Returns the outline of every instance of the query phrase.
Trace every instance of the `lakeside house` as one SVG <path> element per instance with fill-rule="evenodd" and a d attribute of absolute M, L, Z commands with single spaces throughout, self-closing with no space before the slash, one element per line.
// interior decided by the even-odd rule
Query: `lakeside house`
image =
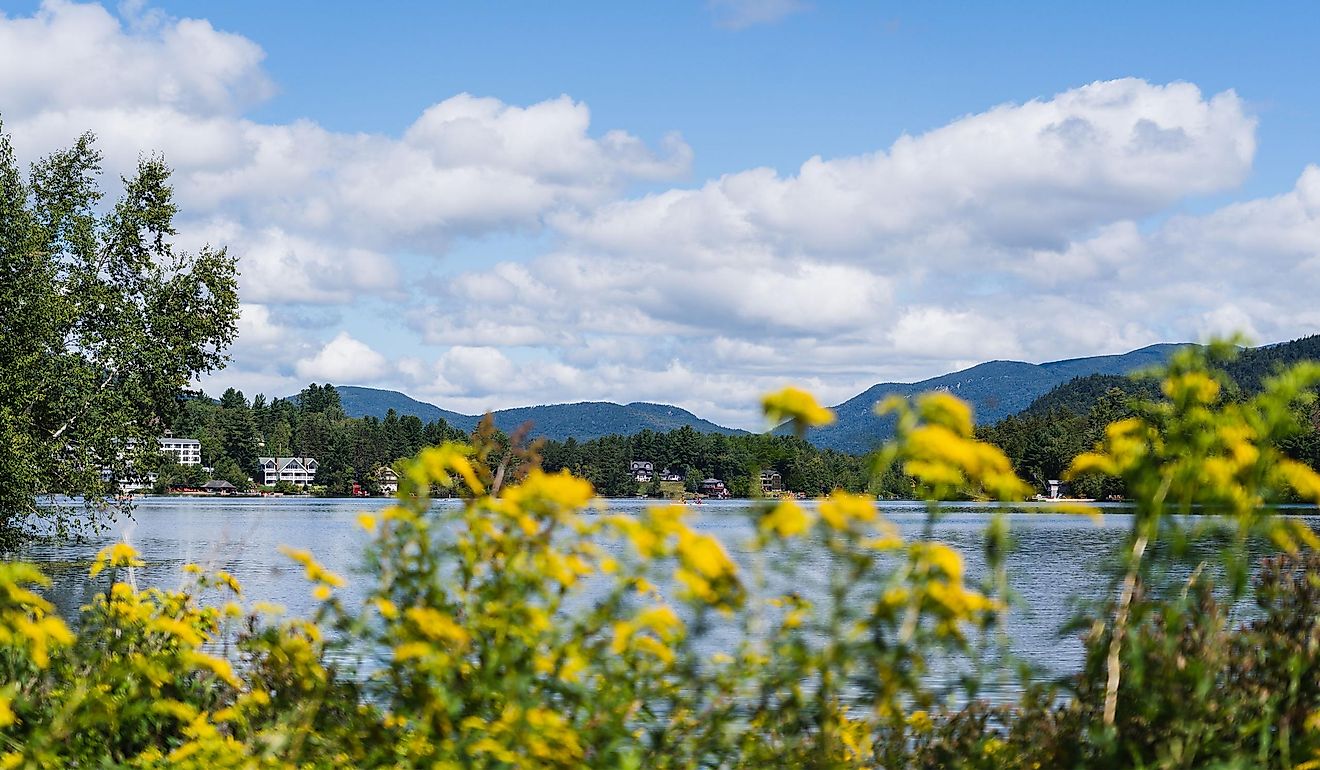
<path fill-rule="evenodd" d="M 776 495 L 784 490 L 783 482 L 781 474 L 776 471 L 770 470 L 763 470 L 759 474 L 762 496 L 771 496 Z"/>
<path fill-rule="evenodd" d="M 683 477 L 679 474 L 673 472 L 667 468 L 662 471 L 660 477 L 662 482 L 675 482 L 680 483 L 684 481 Z"/>
<path fill-rule="evenodd" d="M 730 494 L 724 481 L 716 478 L 707 478 L 702 481 L 698 490 L 703 494 L 713 498 L 729 498 Z"/>
<path fill-rule="evenodd" d="M 641 483 L 648 483 L 652 481 L 654 477 L 654 463 L 647 461 L 632 461 L 630 464 L 630 470 L 636 482 Z"/>
<path fill-rule="evenodd" d="M 383 495 L 391 496 L 396 494 L 398 490 L 398 474 L 394 469 L 388 466 L 383 466 L 376 471 L 376 479 L 380 490 Z"/>
<path fill-rule="evenodd" d="M 315 478 L 319 465 L 316 459 L 311 457 L 259 457 L 258 462 L 263 475 L 263 485 L 272 486 L 282 481 L 305 487 L 311 485 Z"/>

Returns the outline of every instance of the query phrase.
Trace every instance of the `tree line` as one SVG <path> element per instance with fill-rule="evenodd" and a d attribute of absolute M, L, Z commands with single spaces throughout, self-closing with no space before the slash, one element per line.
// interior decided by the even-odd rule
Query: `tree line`
<path fill-rule="evenodd" d="M 249 401 L 241 391 L 230 388 L 217 400 L 193 393 L 170 428 L 174 436 L 199 439 L 203 465 L 214 468 L 213 477 L 227 480 L 244 490 L 260 480 L 258 457 L 314 457 L 319 465 L 315 483 L 329 494 L 350 494 L 355 483 L 369 493 L 379 492 L 377 471 L 399 459 L 415 455 L 422 448 L 453 440 L 467 440 L 467 433 L 441 420 L 424 423 L 417 416 L 397 414 L 391 409 L 383 419 L 370 416 L 355 418 L 345 416 L 337 390 L 331 385 L 311 384 L 296 397 L 268 399 L 260 393 Z M 199 466 L 181 466 L 165 460 L 158 471 L 157 488 L 200 483 L 204 474 Z"/>
<path fill-rule="evenodd" d="M 1049 479 L 1060 479 L 1075 457 L 1094 448 L 1104 437 L 1106 427 L 1116 421 L 1137 416 L 1143 403 L 1159 403 L 1164 397 L 1158 384 L 1151 378 L 1099 374 L 1080 377 L 1059 386 L 1037 399 L 1027 410 L 976 430 L 978 438 L 1002 448 L 1019 476 L 1041 489 Z M 1320 359 L 1320 334 L 1272 346 L 1244 349 L 1236 358 L 1222 362 L 1222 399 L 1227 403 L 1241 402 L 1261 392 L 1268 377 L 1288 365 Z M 1278 442 L 1286 456 L 1320 469 L 1320 411 L 1314 403 L 1293 404 L 1296 429 Z M 1121 479 L 1090 477 L 1072 481 L 1072 496 L 1096 499 L 1128 496 Z"/>
<path fill-rule="evenodd" d="M 689 426 L 666 432 L 644 430 L 632 436 L 611 435 L 579 443 L 571 437 L 564 441 L 546 441 L 541 448 L 542 466 L 548 471 L 566 470 L 591 482 L 599 494 L 610 497 L 629 496 L 639 493 L 659 495 L 658 480 L 640 487 L 629 468 L 632 461 L 652 462 L 657 473 L 667 470 L 682 477 L 686 491 L 695 492 L 704 478 L 717 478 L 724 481 L 733 497 L 750 497 L 760 493 L 759 474 L 762 470 L 780 473 L 785 489 L 814 496 L 838 489 L 860 492 L 868 488 L 869 472 L 865 458 L 819 448 L 797 437 L 760 434 L 725 435 L 701 433 Z"/>
<path fill-rule="evenodd" d="M 384 418 L 345 416 L 338 391 L 331 385 L 311 384 L 295 397 L 270 399 L 260 393 L 249 401 L 240 390 L 228 389 L 217 400 L 193 393 L 170 426 L 173 436 L 199 439 L 203 465 L 214 470 L 206 474 L 200 466 L 181 466 L 163 458 L 157 471 L 157 490 L 201 484 L 209 477 L 227 480 L 244 490 L 261 481 L 258 457 L 314 457 L 319 464 L 315 485 L 331 495 L 349 494 L 355 485 L 369 493 L 378 492 L 377 471 L 428 446 L 469 439 L 469 433 L 441 419 L 425 423 L 420 418 L 389 411 Z M 634 461 L 651 461 L 657 473 L 665 469 L 681 476 L 686 490 L 694 493 L 705 478 L 721 478 L 735 497 L 749 497 L 760 492 L 759 471 L 778 471 L 786 489 L 817 496 L 839 488 L 859 492 L 868 489 L 869 472 L 865 458 L 819 448 L 793 436 L 704 434 L 686 426 L 666 433 L 646 430 L 632 436 L 612 435 L 581 442 L 574 439 L 535 442 L 533 446 L 547 471 L 568 470 L 592 483 L 599 494 L 614 497 L 661 493 L 657 481 L 639 486 L 629 466 Z M 498 443 L 508 449 L 512 438 L 496 431 Z"/>

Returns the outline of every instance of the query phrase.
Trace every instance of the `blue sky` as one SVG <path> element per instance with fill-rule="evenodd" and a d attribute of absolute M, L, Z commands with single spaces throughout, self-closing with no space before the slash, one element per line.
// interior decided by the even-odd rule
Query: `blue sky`
<path fill-rule="evenodd" d="M 309 378 L 396 388 L 456 410 L 585 399 L 673 401 L 725 423 L 755 426 L 755 393 L 790 380 L 839 401 L 879 380 L 919 378 L 996 356 L 1040 360 L 1099 353 L 1241 328 L 1265 342 L 1317 331 L 1309 300 L 1320 281 L 1320 172 L 1309 178 L 1320 127 L 1320 6 L 1310 3 L 1255 4 L 824 2 L 740 0 L 708 3 L 161 3 L 101 6 L 0 1 L 0 109 L 21 153 L 43 153 L 88 127 L 101 133 L 111 169 L 131 165 L 134 150 L 163 149 L 179 171 L 185 248 L 204 240 L 229 245 L 244 268 L 245 325 L 230 368 L 206 385 L 291 393 Z M 414 174 L 419 157 L 434 165 L 435 175 Z"/>
<path fill-rule="evenodd" d="M 1243 192 L 1264 195 L 1290 186 L 1300 165 L 1314 160 L 1315 134 L 1320 131 L 1320 52 L 1314 42 L 1320 29 L 1320 3 L 1087 3 L 819 2 L 773 22 L 734 30 L 716 25 L 721 13 L 703 2 L 451 3 L 384 2 L 355 7 L 313 2 L 240 2 L 167 2 L 154 5 L 175 15 L 202 17 L 260 43 L 280 94 L 249 114 L 256 119 L 283 122 L 307 116 L 335 130 L 395 133 L 436 100 L 464 91 L 525 105 L 566 93 L 592 106 L 593 124 L 624 128 L 650 141 L 677 129 L 696 151 L 693 180 L 765 164 L 789 173 L 810 155 L 848 156 L 884 147 L 901 133 L 919 133 L 1000 103 L 1025 101 L 1097 80 L 1136 76 L 1157 84 L 1186 79 L 1210 93 L 1235 88 L 1262 118 L 1256 169 Z"/>

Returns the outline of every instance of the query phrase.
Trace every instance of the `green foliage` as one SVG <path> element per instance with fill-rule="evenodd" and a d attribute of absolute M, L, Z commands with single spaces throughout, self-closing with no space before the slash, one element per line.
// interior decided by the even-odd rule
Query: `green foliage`
<path fill-rule="evenodd" d="M 1076 378 L 1039 397 L 1024 411 L 978 429 L 979 436 L 1005 450 L 1018 473 L 1041 490 L 1048 479 L 1059 479 L 1074 459 L 1102 439 L 1107 425 L 1134 415 L 1136 402 L 1162 400 L 1158 382 L 1150 375 L 1129 376 L 1095 375 Z M 1271 346 L 1235 350 L 1233 355 L 1217 352 L 1223 375 L 1223 398 L 1228 401 L 1241 401 L 1262 390 L 1281 367 L 1320 360 L 1320 335 Z M 1298 402 L 1292 405 L 1295 429 L 1276 438 L 1276 445 L 1292 458 L 1320 469 L 1320 412 L 1314 404 Z M 1121 478 L 1089 477 L 1075 480 L 1071 491 L 1075 497 L 1097 499 L 1126 496 L 1127 490 Z"/>
<path fill-rule="evenodd" d="M 178 411 L 180 391 L 198 376 L 224 364 L 224 351 L 234 336 L 238 305 L 234 261 L 223 250 L 205 247 L 195 255 L 176 251 L 172 245 L 176 209 L 169 184 L 170 170 L 159 156 L 141 159 L 133 176 L 123 179 L 123 196 L 106 210 L 98 183 L 102 161 L 91 134 L 34 164 L 26 179 L 18 169 L 8 136 L 0 129 L 0 340 L 0 443 L 6 450 L 0 461 L 0 545 L 13 546 L 45 518 L 60 532 L 97 522 L 96 505 L 104 506 L 102 468 L 122 478 Z M 86 495 L 90 507 L 81 515 L 67 508 L 36 505 L 37 497 L 47 494 Z"/>
<path fill-rule="evenodd" d="M 363 489 L 378 489 L 375 472 L 401 458 L 413 456 L 424 447 L 466 438 L 466 433 L 440 421 L 424 424 L 414 416 L 400 417 L 391 410 L 382 421 L 373 417 L 349 418 L 343 414 L 337 390 L 331 385 L 310 384 L 296 399 L 276 399 L 269 402 L 260 394 L 249 403 L 242 392 L 230 389 L 217 402 L 200 395 L 187 401 L 171 426 L 174 435 L 198 438 L 202 445 L 203 462 L 216 468 L 216 475 L 244 488 L 236 479 L 256 476 L 259 482 L 257 456 L 308 456 L 317 458 L 319 465 L 316 481 L 330 495 L 348 495 L 356 482 Z"/>
<path fill-rule="evenodd" d="M 656 506 L 635 516 L 597 511 L 588 481 L 537 467 L 537 449 L 482 425 L 469 443 L 445 442 L 402 464 L 398 505 L 359 520 L 372 538 L 361 602 L 343 598 L 344 581 L 302 550 L 285 551 L 304 572 L 318 608 L 309 620 L 285 620 L 260 603 L 245 608 L 233 577 L 190 568 L 196 584 L 176 593 L 132 588 L 139 557 L 123 543 L 103 550 L 90 571 L 108 587 L 83 610 L 74 634 L 39 594 L 41 574 L 27 565 L 0 564 L 0 767 L 395 768 L 934 768 L 1317 767 L 1320 754 L 1320 540 L 1303 522 L 1278 516 L 1261 503 L 1280 488 L 1320 501 L 1320 476 L 1277 449 L 1320 370 L 1302 368 L 1266 381 L 1251 399 L 1224 402 L 1215 363 L 1229 348 L 1217 346 L 1176 356 L 1163 380 L 1164 400 L 1141 402 L 1071 469 L 1120 477 L 1137 500 L 1137 513 L 1113 573 L 1112 592 L 1083 616 L 1086 666 L 1064 683 L 1027 683 L 1019 700 L 990 704 L 980 686 L 1011 671 L 1000 628 L 1012 597 L 1007 577 L 1009 534 L 1002 511 L 986 521 L 986 580 L 969 584 L 960 554 L 927 534 L 905 540 L 867 496 L 836 491 L 809 508 L 791 500 L 757 504 L 751 542 L 729 544 L 691 527 L 686 506 Z M 899 435 L 882 453 L 928 502 L 929 525 L 941 516 L 940 501 L 974 495 L 1013 501 L 1025 491 L 1002 452 L 974 438 L 970 409 L 946 393 L 892 404 Z M 1260 540 L 1276 545 L 1251 582 L 1238 579 L 1250 545 Z M 459 490 L 463 506 L 430 506 L 438 490 Z M 1235 603 L 1250 595 L 1258 611 L 1234 622 Z M 952 692 L 931 684 L 933 670 L 955 674 Z M 822 587 L 808 595 L 795 589 L 809 579 Z"/>
<path fill-rule="evenodd" d="M 546 441 L 540 451 L 547 471 L 567 470 L 592 482 L 597 492 L 606 497 L 631 497 L 638 488 L 628 467 L 631 461 L 652 461 L 657 472 L 667 469 L 683 478 L 687 492 L 696 493 L 703 479 L 713 477 L 725 481 L 734 497 L 753 497 L 752 481 L 761 470 L 775 470 L 782 474 L 786 488 L 812 495 L 825 494 L 835 489 L 859 492 L 868 488 L 868 469 L 864 458 L 818 448 L 793 436 L 701 434 L 687 426 L 664 434 L 645 430 L 631 437 L 611 436 L 580 443 L 573 439 L 564 442 Z"/>

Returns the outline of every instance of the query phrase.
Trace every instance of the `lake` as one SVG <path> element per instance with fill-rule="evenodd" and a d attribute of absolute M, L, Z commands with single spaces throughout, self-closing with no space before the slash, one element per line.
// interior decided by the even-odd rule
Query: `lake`
<path fill-rule="evenodd" d="M 75 618 L 79 606 L 89 601 L 95 589 L 86 576 L 87 565 L 102 546 L 123 539 L 134 545 L 148 563 L 135 574 L 139 587 L 177 588 L 186 582 L 182 566 L 192 562 L 231 572 L 243 583 L 246 601 L 266 600 L 284 605 L 292 616 L 308 616 L 315 606 L 300 568 L 277 550 L 282 544 L 311 550 L 324 565 L 350 579 L 344 597 L 352 602 L 370 581 L 363 568 L 362 552 L 369 539 L 354 520 L 358 512 L 383 509 L 393 501 L 381 499 L 147 497 L 140 500 L 132 519 L 119 520 L 106 535 L 80 543 L 42 543 L 28 546 L 20 557 L 41 564 L 55 580 L 49 595 L 66 618 Z M 1008 562 L 1011 584 L 1023 602 L 1010 613 L 1007 630 L 1016 653 L 1049 674 L 1063 675 L 1080 668 L 1082 649 L 1079 639 L 1059 636 L 1058 629 L 1073 615 L 1073 597 L 1097 598 L 1107 588 L 1102 566 L 1122 540 L 1132 518 L 1121 507 L 1108 506 L 1099 524 L 1086 517 L 1018 509 L 1008 515 L 1016 544 Z M 970 583 L 983 575 L 982 535 L 991 505 L 951 504 L 935 531 L 935 537 L 964 553 Z M 691 508 L 694 527 L 718 536 L 737 561 L 746 563 L 752 556 L 744 546 L 752 534 L 746 501 L 710 501 Z M 884 503 L 879 508 L 908 537 L 918 537 L 926 518 L 922 503 Z M 826 575 L 828 553 L 798 553 L 801 580 L 795 587 L 810 596 L 812 582 Z M 610 501 L 613 511 L 637 511 L 649 503 L 638 500 Z M 458 501 L 436 501 L 435 507 L 458 506 Z M 1320 518 L 1310 517 L 1313 526 L 1320 527 Z"/>

